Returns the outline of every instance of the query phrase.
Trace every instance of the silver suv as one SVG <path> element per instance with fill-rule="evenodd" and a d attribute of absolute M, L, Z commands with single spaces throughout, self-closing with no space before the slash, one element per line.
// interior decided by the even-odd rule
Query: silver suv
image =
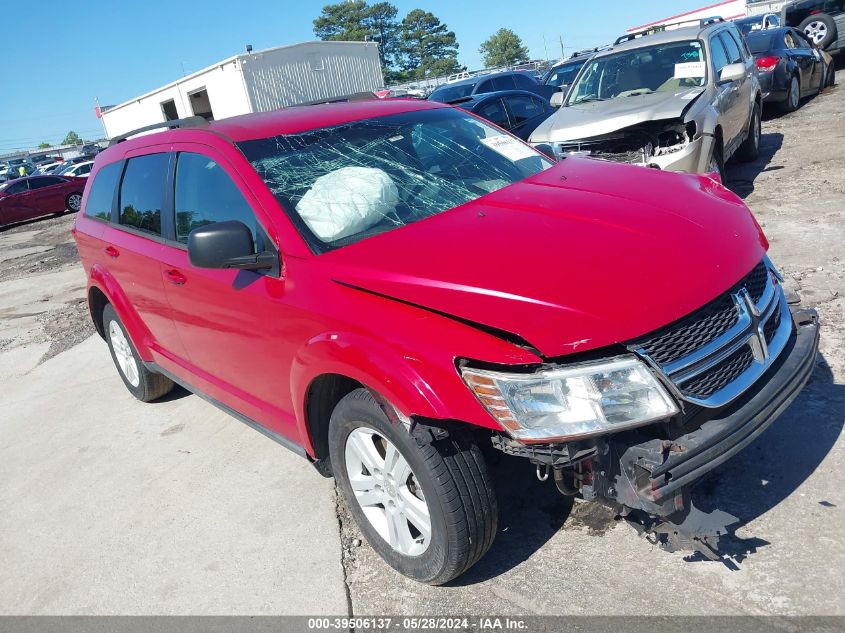
<path fill-rule="evenodd" d="M 724 164 L 735 153 L 740 160 L 754 160 L 758 155 L 760 134 L 761 94 L 755 62 L 738 30 L 733 24 L 717 18 L 703 21 L 697 26 L 633 34 L 619 38 L 611 49 L 597 53 L 580 72 L 557 112 L 537 128 L 530 138 L 532 144 L 559 157 L 574 153 L 668 170 L 701 173 L 717 172 L 724 181 Z"/>

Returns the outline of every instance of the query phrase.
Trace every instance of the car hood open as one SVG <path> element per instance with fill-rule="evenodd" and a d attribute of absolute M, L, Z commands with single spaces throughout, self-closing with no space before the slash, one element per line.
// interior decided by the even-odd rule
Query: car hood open
<path fill-rule="evenodd" d="M 742 278 L 763 258 L 768 244 L 750 212 L 736 196 L 705 176 L 677 174 L 573 157 L 537 175 L 449 211 L 318 256 L 315 260 L 337 282 L 521 337 L 548 358 L 622 342 L 657 329 L 708 303 Z"/>
<path fill-rule="evenodd" d="M 702 92 L 705 88 L 696 88 L 677 93 L 657 92 L 649 94 L 617 98 L 606 101 L 589 102 L 571 106 L 561 107 L 556 114 L 545 121 L 530 136 L 531 143 L 558 142 L 582 139 L 609 133 L 643 122 L 680 118 Z"/>

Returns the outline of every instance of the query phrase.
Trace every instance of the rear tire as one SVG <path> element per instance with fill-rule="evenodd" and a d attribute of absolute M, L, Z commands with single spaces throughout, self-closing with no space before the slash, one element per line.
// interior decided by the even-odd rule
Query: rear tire
<path fill-rule="evenodd" d="M 800 100 L 800 83 L 797 75 L 792 75 L 788 88 L 786 100 L 781 103 L 780 108 L 783 113 L 789 113 L 793 112 L 798 108 Z"/>
<path fill-rule="evenodd" d="M 497 502 L 480 448 L 474 442 L 453 437 L 434 439 L 428 431 L 418 431 L 412 437 L 402 423 L 391 424 L 368 390 L 361 388 L 350 393 L 339 402 L 330 419 L 328 438 L 331 461 L 337 484 L 353 517 L 370 544 L 391 567 L 414 580 L 435 585 L 443 584 L 462 574 L 482 557 L 492 544 L 497 528 Z M 392 463 L 403 464 L 391 469 Z"/>
<path fill-rule="evenodd" d="M 102 325 L 112 358 L 120 376 L 127 388 L 135 397 L 144 402 L 150 402 L 159 398 L 170 392 L 175 385 L 169 378 L 148 369 L 140 358 L 119 317 L 110 303 L 103 308 L 102 319 Z"/>
<path fill-rule="evenodd" d="M 759 154 L 759 150 L 761 131 L 761 125 L 760 108 L 756 103 L 752 110 L 751 119 L 747 138 L 738 148 L 736 153 L 737 159 L 743 162 L 750 162 L 756 159 Z"/>
<path fill-rule="evenodd" d="M 823 49 L 836 40 L 837 34 L 836 23 L 832 17 L 823 13 L 820 13 L 806 17 L 800 24 L 798 28 L 818 47 Z"/>

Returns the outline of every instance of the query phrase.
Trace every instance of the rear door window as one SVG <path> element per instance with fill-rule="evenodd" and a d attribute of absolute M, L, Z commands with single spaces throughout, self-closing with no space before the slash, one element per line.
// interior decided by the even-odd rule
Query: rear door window
<path fill-rule="evenodd" d="M 543 113 L 543 108 L 539 101 L 532 98 L 526 95 L 512 95 L 505 98 L 514 120 L 515 125 L 525 122 L 527 120 L 540 115 Z"/>
<path fill-rule="evenodd" d="M 516 88 L 521 89 L 527 89 L 529 90 L 537 86 L 537 82 L 535 81 L 529 76 L 525 74 L 517 74 L 512 76 L 515 84 Z"/>
<path fill-rule="evenodd" d="M 31 189 L 38 189 L 55 185 L 65 181 L 61 179 L 56 177 L 41 177 L 39 178 L 34 178 L 29 181 Z"/>
<path fill-rule="evenodd" d="M 189 233 L 197 228 L 217 222 L 236 220 L 246 225 L 252 231 L 255 244 L 259 243 L 256 218 L 249 204 L 243 196 L 237 186 L 219 164 L 210 158 L 196 153 L 184 152 L 178 154 L 175 188 L 176 240 L 182 243 L 187 243 Z"/>
<path fill-rule="evenodd" d="M 493 86 L 493 90 L 499 91 L 500 90 L 509 90 L 517 88 L 513 75 L 504 75 L 495 78 L 492 80 Z"/>
<path fill-rule="evenodd" d="M 111 220 L 112 205 L 115 191 L 121 172 L 122 163 L 118 162 L 109 164 L 100 169 L 91 185 L 88 195 L 84 212 L 85 216 L 107 221 Z"/>
<path fill-rule="evenodd" d="M 159 153 L 132 158 L 127 161 L 120 190 L 119 211 L 119 224 L 155 235 L 161 236 L 161 216 L 164 200 L 164 187 L 169 161 L 169 154 Z"/>

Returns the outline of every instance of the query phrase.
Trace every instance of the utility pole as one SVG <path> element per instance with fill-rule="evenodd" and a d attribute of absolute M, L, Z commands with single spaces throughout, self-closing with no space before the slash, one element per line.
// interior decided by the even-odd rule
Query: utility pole
<path fill-rule="evenodd" d="M 544 53 L 546 61 L 547 60 L 549 59 L 548 51 L 546 41 L 545 34 L 542 34 L 544 49 Z"/>
<path fill-rule="evenodd" d="M 560 49 L 561 53 L 561 59 L 563 59 L 565 58 L 564 51 L 564 47 L 563 43 L 562 36 L 559 36 Z"/>

